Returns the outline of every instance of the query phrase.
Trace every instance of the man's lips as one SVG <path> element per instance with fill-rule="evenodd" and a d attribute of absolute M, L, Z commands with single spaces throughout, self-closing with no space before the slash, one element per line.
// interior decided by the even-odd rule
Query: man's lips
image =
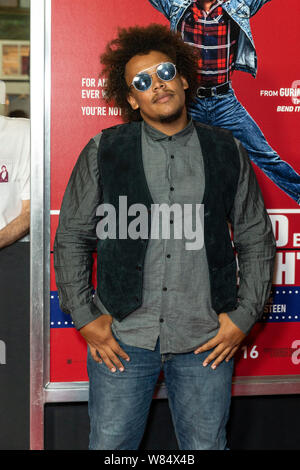
<path fill-rule="evenodd" d="M 158 95 L 153 99 L 153 103 L 164 103 L 168 101 L 169 101 L 170 97 L 174 96 L 173 95 L 173 93 L 169 92 L 164 92 Z"/>

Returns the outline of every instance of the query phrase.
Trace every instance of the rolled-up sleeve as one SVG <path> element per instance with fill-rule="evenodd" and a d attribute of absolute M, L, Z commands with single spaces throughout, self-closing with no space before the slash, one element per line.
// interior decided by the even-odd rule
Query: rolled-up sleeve
<path fill-rule="evenodd" d="M 98 222 L 96 211 L 102 199 L 102 194 L 97 159 L 99 136 L 98 145 L 95 139 L 91 139 L 81 153 L 73 170 L 64 195 L 60 212 L 59 223 L 54 242 L 54 266 L 60 306 L 65 313 L 71 314 L 76 328 L 79 329 L 102 314 L 93 302 L 93 288 L 92 281 L 93 255 L 97 245 L 96 226 Z"/>
<path fill-rule="evenodd" d="M 252 16 L 255 15 L 265 4 L 271 1 L 272 0 L 246 0 L 246 3 L 249 4 L 251 17 Z"/>
<path fill-rule="evenodd" d="M 154 7 L 155 8 L 162 13 L 163 13 L 166 18 L 170 19 L 170 13 L 173 1 L 174 0 L 149 0 L 149 1 Z"/>
<path fill-rule="evenodd" d="M 272 284 L 273 273 L 276 251 L 276 246 L 270 219 L 265 208 L 263 198 L 252 166 L 246 151 L 240 142 L 236 140 L 239 151 L 241 164 L 239 182 L 234 204 L 231 214 L 231 219 L 233 231 L 233 239 L 238 258 L 239 274 L 238 303 L 236 310 L 227 313 L 231 319 L 244 333 L 248 334 L 252 326 L 262 315 L 264 306 L 269 297 Z"/>

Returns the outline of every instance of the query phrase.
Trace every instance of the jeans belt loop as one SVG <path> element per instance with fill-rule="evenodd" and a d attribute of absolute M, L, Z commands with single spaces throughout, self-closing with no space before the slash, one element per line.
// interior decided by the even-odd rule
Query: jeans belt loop
<path fill-rule="evenodd" d="M 205 95 L 201 95 L 200 92 L 200 90 L 206 88 L 204 87 L 199 87 L 196 92 L 197 97 L 200 98 L 205 98 Z"/>

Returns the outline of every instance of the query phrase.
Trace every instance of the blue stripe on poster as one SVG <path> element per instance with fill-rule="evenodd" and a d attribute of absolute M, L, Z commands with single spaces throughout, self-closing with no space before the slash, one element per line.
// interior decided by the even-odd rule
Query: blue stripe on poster
<path fill-rule="evenodd" d="M 265 307 L 263 315 L 261 321 L 264 322 L 300 322 L 300 287 L 290 286 L 273 286 L 271 294 L 270 300 Z"/>
<path fill-rule="evenodd" d="M 50 327 L 53 328 L 73 328 L 74 324 L 70 315 L 62 312 L 59 306 L 58 294 L 57 291 L 51 291 L 50 296 Z"/>
<path fill-rule="evenodd" d="M 261 322 L 273 323 L 276 322 L 300 322 L 300 287 L 290 286 L 272 287 L 270 300 L 265 307 Z M 62 312 L 59 306 L 58 295 L 56 291 L 52 291 L 50 297 L 50 324 L 51 328 L 72 328 L 74 325 L 71 316 Z"/>

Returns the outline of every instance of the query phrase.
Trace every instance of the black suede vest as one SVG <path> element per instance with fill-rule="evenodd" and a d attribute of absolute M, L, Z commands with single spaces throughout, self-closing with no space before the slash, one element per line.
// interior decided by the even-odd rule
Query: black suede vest
<path fill-rule="evenodd" d="M 205 190 L 203 200 L 198 202 L 204 204 L 204 238 L 209 268 L 212 306 L 217 313 L 235 309 L 237 301 L 236 263 L 227 223 L 236 193 L 240 169 L 239 154 L 233 138 L 230 132 L 194 122 L 198 134 L 203 154 L 205 174 Z M 98 153 L 98 162 L 103 194 L 103 202 L 113 205 L 116 210 L 116 233 L 119 234 L 119 196 L 127 196 L 127 206 L 138 203 L 148 207 L 148 226 L 150 234 L 151 220 L 150 208 L 153 202 L 145 176 L 142 158 L 141 133 L 141 122 L 133 122 L 103 130 Z M 148 239 L 134 240 L 128 237 L 124 239 L 98 239 L 97 282 L 97 293 L 101 301 L 108 311 L 119 321 L 142 305 L 143 268 Z M 134 217 L 128 216 L 128 225 Z"/>

